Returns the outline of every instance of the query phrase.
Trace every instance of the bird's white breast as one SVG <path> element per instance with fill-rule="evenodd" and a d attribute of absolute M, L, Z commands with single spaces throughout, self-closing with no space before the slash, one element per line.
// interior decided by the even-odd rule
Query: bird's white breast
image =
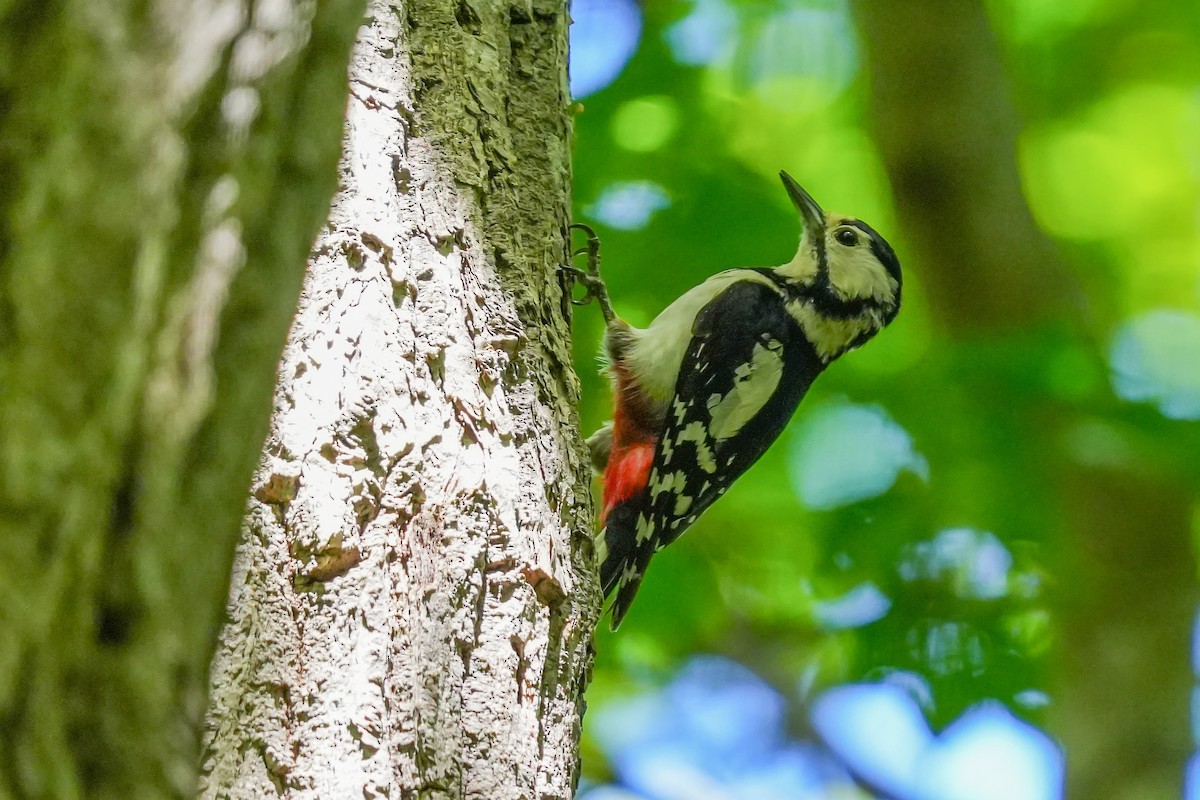
<path fill-rule="evenodd" d="M 757 281 L 778 291 L 773 282 L 757 271 L 746 269 L 734 269 L 721 272 L 683 294 L 657 316 L 647 328 L 634 330 L 635 343 L 629 349 L 625 362 L 636 377 L 642 390 L 663 412 L 673 396 L 677 376 L 691 339 L 693 326 L 701 309 L 734 283 L 743 280 Z"/>

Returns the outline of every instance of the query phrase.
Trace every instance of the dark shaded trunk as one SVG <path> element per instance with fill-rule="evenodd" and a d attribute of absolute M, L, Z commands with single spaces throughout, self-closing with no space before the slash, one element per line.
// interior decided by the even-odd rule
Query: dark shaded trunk
<path fill-rule="evenodd" d="M 1008 373 L 979 374 L 979 363 L 947 374 L 971 374 L 974 385 L 955 388 L 1004 399 L 996 422 L 1017 431 L 1031 453 L 1027 463 L 996 458 L 997 481 L 1032 487 L 1036 495 L 1013 500 L 1062 509 L 1058 531 L 1008 531 L 1010 537 L 1040 539 L 1059 554 L 1050 568 L 1070 577 L 1071 594 L 1056 597 L 1059 664 L 1048 725 L 1067 748 L 1070 797 L 1177 797 L 1184 763 L 1191 746 L 1187 716 L 1192 682 L 1188 656 L 1191 622 L 1197 600 L 1188 534 L 1188 501 L 1185 491 L 1170 491 L 1130 467 L 1085 465 L 1069 444 L 1078 410 L 1069 414 L 1051 397 L 1012 391 L 1020 379 Z M 925 289 L 935 323 L 965 347 L 956 351 L 970 359 L 970 347 L 1025 349 L 1032 358 L 1045 351 L 1028 347 L 1029 331 L 1094 352 L 1099 348 L 1084 333 L 1090 323 L 1077 280 L 1060 259 L 1052 242 L 1034 225 L 1022 195 L 1015 157 L 1019 127 L 999 47 L 982 4 L 924 0 L 902 4 L 862 0 L 856 4 L 870 65 L 875 131 L 892 181 L 898 210 L 912 249 L 905 265 Z M 1025 327 L 1024 340 L 1012 333 Z"/>
<path fill-rule="evenodd" d="M 314 6 L 279 2 L 270 18 L 252 14 L 248 3 L 112 2 L 17 0 L 0 8 L 0 543 L 0 795 L 7 797 L 165 798 L 194 795 L 199 725 L 247 485 L 267 429 L 274 369 L 302 279 L 304 258 L 332 195 L 345 93 L 345 66 L 362 3 L 338 0 Z"/>

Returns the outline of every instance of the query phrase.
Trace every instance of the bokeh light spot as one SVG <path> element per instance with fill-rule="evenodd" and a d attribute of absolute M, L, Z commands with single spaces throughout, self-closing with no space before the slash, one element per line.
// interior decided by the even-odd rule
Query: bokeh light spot
<path fill-rule="evenodd" d="M 611 227 L 621 230 L 635 230 L 645 227 L 655 213 L 671 206 L 671 201 L 665 190 L 657 183 L 650 181 L 629 181 L 613 183 L 606 187 L 596 201 L 584 210 L 587 215 Z"/>
<path fill-rule="evenodd" d="M 812 744 L 789 741 L 784 732 L 785 701 L 779 693 L 746 667 L 723 657 L 703 656 L 691 659 L 667 686 L 632 698 L 603 705 L 591 715 L 590 733 L 595 736 L 625 787 L 656 800 L 711 798 L 718 800 L 784 800 L 835 796 L 828 793 L 850 786 L 850 781 L 830 760 L 827 753 Z"/>
<path fill-rule="evenodd" d="M 979 630 L 966 622 L 925 620 L 914 626 L 908 633 L 908 644 L 913 657 L 922 661 L 934 675 L 942 677 L 961 674 L 976 676 L 983 674 L 987 660 L 984 640 Z"/>
<path fill-rule="evenodd" d="M 1114 390 L 1119 397 L 1132 402 L 1149 402 L 1155 404 L 1163 415 L 1171 419 L 1200 420 L 1200 316 L 1177 310 L 1158 310 L 1143 314 L 1128 321 L 1117 331 L 1110 349 L 1111 378 Z"/>
<path fill-rule="evenodd" d="M 747 82 L 761 100 L 771 107 L 792 110 L 797 100 L 803 100 L 806 107 L 827 105 L 838 97 L 851 83 L 858 70 L 859 59 L 847 3 L 838 0 L 819 8 L 790 8 L 774 14 L 760 29 L 757 37 L 747 41 L 740 58 Z"/>
<path fill-rule="evenodd" d="M 1110 16 L 1113 10 L 1124 3 L 1119 0 L 1060 0 L 1050 3 L 1039 0 L 994 0 L 989 5 L 993 16 L 1013 39 L 1025 42 L 1057 38 L 1079 28 L 1098 24 Z"/>
<path fill-rule="evenodd" d="M 1008 591 L 1009 574 L 1013 564 L 1012 555 L 994 534 L 966 528 L 955 528 L 941 531 L 931 541 L 919 542 L 907 547 L 897 570 L 905 581 L 937 581 L 947 583 L 959 598 L 988 600 L 1002 598 Z"/>
<path fill-rule="evenodd" d="M 860 627 L 876 621 L 884 617 L 891 608 L 891 600 L 871 581 L 859 585 L 837 598 L 817 601 L 813 605 L 813 613 L 816 620 L 826 630 L 839 630 Z"/>
<path fill-rule="evenodd" d="M 1198 609 L 1193 623 L 1191 643 L 1191 663 L 1193 672 L 1196 677 L 1200 678 L 1200 609 Z"/>
<path fill-rule="evenodd" d="M 638 4 L 630 0 L 573 0 L 570 11 L 572 22 L 570 29 L 570 86 L 573 97 L 582 98 L 607 86 L 619 75 L 636 50 L 641 32 L 641 14 Z"/>
<path fill-rule="evenodd" d="M 581 786 L 580 800 L 646 800 L 644 795 L 634 793 L 613 785 L 604 785 L 592 787 Z"/>
<path fill-rule="evenodd" d="M 1056 744 L 1043 733 L 1013 716 L 1008 710 L 998 703 L 987 703 L 968 711 L 945 730 L 921 760 L 920 781 L 917 796 L 931 800 L 957 800 L 970 797 L 974 800 L 1056 800 L 1062 796 L 1063 774 L 1062 754 Z"/>
<path fill-rule="evenodd" d="M 793 488 L 807 505 L 816 509 L 829 509 L 880 495 L 890 489 L 901 471 L 908 470 L 924 478 L 928 477 L 928 462 L 916 451 L 910 435 L 879 407 L 841 403 L 823 407 L 806 418 L 792 443 L 790 463 Z"/>
<path fill-rule="evenodd" d="M 1028 657 L 1038 657 L 1049 651 L 1055 640 L 1055 631 L 1052 617 L 1045 608 L 1035 608 L 1005 617 L 1002 623 L 1004 631 L 1015 648 Z"/>
<path fill-rule="evenodd" d="M 1144 236 L 1147 225 L 1183 240 L 1194 231 L 1187 209 L 1194 205 L 1195 188 L 1191 170 L 1193 144 L 1200 135 L 1200 109 L 1193 94 L 1164 86 L 1141 85 L 1128 87 L 1105 98 L 1078 118 L 1028 131 L 1020 140 L 1020 168 L 1030 205 L 1039 223 L 1054 235 L 1089 240 Z M 1162 248 L 1167 242 L 1157 241 L 1156 247 Z"/>
<path fill-rule="evenodd" d="M 693 0 L 692 12 L 664 30 L 664 38 L 676 60 L 681 63 L 696 66 L 709 64 L 729 56 L 737 40 L 738 32 L 738 15 L 725 0 Z"/>
<path fill-rule="evenodd" d="M 923 800 L 1013 800 L 1051 800 L 1062 796 L 1063 760 L 1059 747 L 1042 732 L 1015 717 L 1004 707 L 991 701 L 968 710 L 935 739 L 914 700 L 899 688 L 885 683 L 838 686 L 817 699 L 812 711 L 813 727 L 852 770 L 893 796 Z"/>
<path fill-rule="evenodd" d="M 1048 707 L 1051 703 L 1051 698 L 1046 692 L 1035 689 L 1027 689 L 1019 692 L 1014 695 L 1013 699 L 1015 703 L 1024 708 L 1031 709 L 1040 709 Z"/>
<path fill-rule="evenodd" d="M 875 785 L 903 796 L 908 789 L 915 785 L 915 770 L 919 756 L 932 740 L 932 734 L 920 710 L 910 696 L 900 688 L 886 684 L 858 684 L 836 687 L 821 695 L 813 705 L 811 714 L 814 727 L 828 746 L 844 760 L 850 768 Z"/>
<path fill-rule="evenodd" d="M 1184 791 L 1183 795 L 1186 800 L 1200 800 L 1200 755 L 1194 755 L 1189 760 L 1186 767 L 1184 785 Z"/>
<path fill-rule="evenodd" d="M 636 98 L 621 105 L 612 117 L 611 133 L 615 142 L 623 148 L 636 152 L 651 152 L 659 149 L 668 143 L 678 128 L 679 112 L 673 99 L 660 95 Z"/>

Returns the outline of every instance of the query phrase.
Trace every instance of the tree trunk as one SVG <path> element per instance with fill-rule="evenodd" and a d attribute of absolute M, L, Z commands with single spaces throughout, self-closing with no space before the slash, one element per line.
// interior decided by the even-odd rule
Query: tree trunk
<path fill-rule="evenodd" d="M 1077 315 L 1081 309 L 1081 294 L 1047 237 L 1037 228 L 1022 196 L 1016 149 L 1019 126 L 999 50 L 982 3 L 951 0 L 920 0 L 899 4 L 876 0 L 857 0 L 869 62 L 876 136 L 898 200 L 897 207 L 914 251 L 911 260 L 937 312 L 935 320 L 950 335 L 965 339 L 987 331 L 1004 332 L 1058 315 Z"/>
<path fill-rule="evenodd" d="M 300 309 L 281 365 L 270 438 L 253 490 L 220 652 L 216 658 L 204 763 L 204 798 L 564 798 L 572 795 L 578 772 L 577 747 L 598 597 L 592 561 L 588 475 L 575 416 L 576 380 L 569 360 L 567 316 L 556 268 L 565 261 L 570 171 L 566 71 L 568 17 L 563 1 L 414 0 L 402 5 L 372 1 L 353 57 L 341 179 L 327 228 L 315 245 Z"/>
<path fill-rule="evenodd" d="M 262 5 L 242 1 L 12 0 L 0 3 L 0 543 L 0 797 L 156 799 L 192 795 L 203 700 L 245 494 L 268 422 L 273 372 L 300 286 L 305 254 L 332 195 L 345 94 L 344 69 L 362 4 L 353 0 Z"/>

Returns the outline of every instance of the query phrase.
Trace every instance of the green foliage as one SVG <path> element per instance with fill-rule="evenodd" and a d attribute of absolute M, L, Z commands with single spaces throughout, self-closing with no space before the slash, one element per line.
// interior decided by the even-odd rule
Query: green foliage
<path fill-rule="evenodd" d="M 1101 753 L 1112 743 L 1082 720 L 1088 708 L 1115 724 L 1149 715 L 1129 737 L 1158 729 L 1168 786 L 1181 776 L 1190 672 L 1185 670 L 1194 591 L 1192 541 L 1200 513 L 1199 412 L 1176 413 L 1199 394 L 1200 346 L 1174 340 L 1128 343 L 1135 368 L 1153 358 L 1146 381 L 1188 394 L 1180 406 L 1125 391 L 1112 373 L 1122 326 L 1160 308 L 1174 309 L 1188 328 L 1200 312 L 1200 239 L 1197 220 L 1200 125 L 1200 15 L 1188 4 L 1085 0 L 1063 3 L 1005 0 L 987 3 L 991 34 L 999 38 L 1014 107 L 1021 196 L 1014 196 L 1013 215 L 1026 203 L 1049 245 L 1046 251 L 1081 289 L 1011 327 L 957 328 L 929 288 L 947 275 L 910 254 L 947 251 L 978 232 L 952 229 L 919 243 L 894 204 L 888 165 L 873 133 L 890 122 L 871 112 L 872 77 L 854 19 L 844 4 L 814 0 L 719 4 L 682 2 L 646 3 L 640 48 L 614 84 L 587 98 L 576 122 L 576 219 L 595 224 L 604 242 L 604 268 L 619 314 L 644 325 L 676 295 L 724 267 L 779 264 L 793 252 L 800 228 L 774 175 L 786 168 L 826 207 L 866 218 L 895 244 L 905 268 L 905 305 L 895 325 L 821 376 L 783 438 L 682 541 L 657 558 L 619 635 L 598 634 L 595 702 L 659 681 L 692 652 L 721 652 L 750 665 L 797 701 L 835 683 L 909 672 L 930 688 L 930 719 L 940 727 L 980 700 L 994 698 L 1065 739 L 1069 754 L 1094 735 Z M 807 508 L 796 490 L 797 451 L 807 420 L 844 404 L 878 406 L 907 433 L 929 472 L 901 471 L 887 492 L 829 509 Z M 635 230 L 616 229 L 597 219 L 606 188 L 624 181 L 652 181 L 669 203 Z M 586 427 L 598 426 L 610 411 L 609 393 L 593 364 L 602 329 L 597 315 L 583 309 L 574 322 Z M 680 63 L 669 43 L 697 8 L 716 5 L 731 13 L 727 37 L 702 65 Z M 886 612 L 861 624 L 831 625 L 827 605 L 866 583 L 888 599 Z M 1121 756 L 1101 766 L 1094 757 L 1072 767 L 1085 787 L 1144 769 Z M 1117 637 L 1133 649 L 1129 661 L 1105 660 L 1099 644 Z M 1103 697 L 1106 690 L 1134 694 L 1127 701 Z"/>

